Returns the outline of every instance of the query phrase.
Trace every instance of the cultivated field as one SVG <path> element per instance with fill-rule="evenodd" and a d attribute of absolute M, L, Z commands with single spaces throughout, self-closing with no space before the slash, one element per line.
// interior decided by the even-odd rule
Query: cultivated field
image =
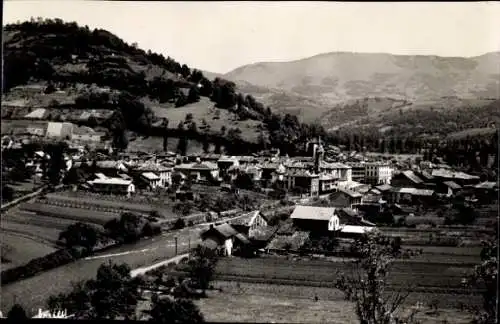
<path fill-rule="evenodd" d="M 216 281 L 215 286 L 222 289 L 222 292 L 213 291 L 208 293 L 209 297 L 196 301 L 207 321 L 214 322 L 254 322 L 299 323 L 358 323 L 352 303 L 345 301 L 341 292 L 335 289 L 284 285 L 252 284 L 221 281 Z M 446 322 L 451 323 L 469 323 L 471 319 L 470 315 L 453 309 L 440 309 L 438 315 L 430 314 L 427 309 L 423 309 L 417 313 L 416 318 L 425 324 Z M 405 307 L 407 311 L 411 310 L 414 300 L 409 300 Z M 314 301 L 314 296 L 318 296 L 318 301 Z"/>
<path fill-rule="evenodd" d="M 353 267 L 343 262 L 336 262 L 321 260 L 292 260 L 282 257 L 264 257 L 255 259 L 225 258 L 219 262 L 217 270 L 217 277 L 221 280 L 263 283 L 302 285 L 316 287 L 326 287 L 333 288 L 339 272 L 349 275 L 353 273 Z M 467 295 L 471 292 L 464 289 L 461 282 L 462 278 L 471 270 L 472 265 L 462 264 L 443 264 L 403 261 L 396 263 L 392 266 L 388 280 L 390 286 L 396 289 L 403 288 L 418 293 L 446 294 L 447 298 L 440 298 L 441 307 L 457 307 L 456 295 Z"/>
<path fill-rule="evenodd" d="M 99 216 L 95 216 L 103 219 L 107 216 L 116 217 L 116 215 L 111 216 L 112 213 L 117 214 L 126 211 L 148 214 L 153 211 L 158 211 L 163 218 L 174 218 L 179 217 L 171 211 L 171 206 L 162 201 L 145 200 L 142 202 L 133 202 L 134 198 L 130 199 L 113 198 L 104 196 L 89 197 L 88 193 L 80 192 L 62 192 L 58 193 L 47 194 L 44 203 L 60 207 L 83 209 L 91 210 L 92 212 L 99 211 Z M 101 212 L 106 212 L 111 215 L 108 215 Z"/>
<path fill-rule="evenodd" d="M 7 246 L 9 251 L 2 251 L 2 257 L 8 260 L 10 262 L 1 263 L 0 267 L 2 271 L 25 264 L 32 259 L 44 256 L 53 252 L 56 250 L 53 246 L 19 233 L 9 232 L 4 231 L 2 227 L 1 240 L 3 246 Z"/>

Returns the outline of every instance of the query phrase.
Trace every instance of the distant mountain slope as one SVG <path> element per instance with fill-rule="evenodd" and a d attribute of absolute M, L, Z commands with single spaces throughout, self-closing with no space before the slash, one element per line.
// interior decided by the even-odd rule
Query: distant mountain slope
<path fill-rule="evenodd" d="M 385 129 L 389 128 L 424 132 L 426 119 L 431 115 L 447 125 L 433 125 L 433 131 L 450 130 L 450 123 L 456 126 L 450 131 L 459 131 L 466 127 L 483 127 L 488 123 L 486 118 L 487 112 L 492 112 L 491 121 L 498 123 L 500 117 L 494 108 L 499 107 L 500 89 L 500 52 L 493 52 L 472 58 L 354 53 L 327 53 L 296 61 L 277 63 L 257 63 L 243 66 L 223 75 L 223 78 L 236 82 L 240 89 L 252 91 L 257 99 L 284 113 L 291 113 L 306 122 L 317 122 L 327 129 L 336 130 L 345 127 L 365 127 Z M 461 112 L 464 118 L 446 124 L 445 116 Z M 470 120 L 468 110 L 473 109 L 477 114 Z M 407 113 L 409 121 L 403 121 Z M 432 114 L 426 114 L 430 109 Z"/>
<path fill-rule="evenodd" d="M 236 82 L 242 80 L 255 85 L 273 89 L 279 89 L 303 95 L 321 97 L 322 101 L 335 102 L 366 97 L 388 97 L 409 100 L 436 98 L 447 96 L 472 97 L 498 97 L 500 82 L 500 52 L 495 52 L 472 58 L 378 54 L 352 53 L 333 53 L 323 54 L 300 60 L 280 63 L 258 63 L 242 66 L 222 76 Z"/>

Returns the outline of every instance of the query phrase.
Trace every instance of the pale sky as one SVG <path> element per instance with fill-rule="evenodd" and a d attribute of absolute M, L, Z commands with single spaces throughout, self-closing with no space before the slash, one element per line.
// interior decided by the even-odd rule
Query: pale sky
<path fill-rule="evenodd" d="M 493 51 L 500 51 L 500 3 L 494 2 L 433 3 L 429 2 L 398 3 L 308 2 L 141 2 L 59 0 L 8 0 L 4 3 L 3 18 L 5 23 L 27 20 L 31 17 L 58 18 L 94 28 L 106 29 L 130 43 L 137 42 L 141 48 L 159 52 L 191 67 L 214 72 L 225 73 L 242 65 L 259 62 L 288 61 L 334 51 L 451 56 L 476 56 Z"/>

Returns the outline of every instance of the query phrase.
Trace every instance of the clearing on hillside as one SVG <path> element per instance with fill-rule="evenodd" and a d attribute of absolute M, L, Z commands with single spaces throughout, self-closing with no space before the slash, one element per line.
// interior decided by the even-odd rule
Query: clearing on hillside
<path fill-rule="evenodd" d="M 151 108 L 158 118 L 168 118 L 169 122 L 169 128 L 177 128 L 180 121 L 185 121 L 186 115 L 191 113 L 199 131 L 203 131 L 203 119 L 210 128 L 210 132 L 219 132 L 223 125 L 228 130 L 231 128 L 239 128 L 241 131 L 241 137 L 250 142 L 256 142 L 259 134 L 259 129 L 262 124 L 261 122 L 253 120 L 240 121 L 238 116 L 225 109 L 221 109 L 214 107 L 214 103 L 207 98 L 203 97 L 198 102 L 189 104 L 185 106 L 176 108 L 169 104 L 151 104 Z"/>

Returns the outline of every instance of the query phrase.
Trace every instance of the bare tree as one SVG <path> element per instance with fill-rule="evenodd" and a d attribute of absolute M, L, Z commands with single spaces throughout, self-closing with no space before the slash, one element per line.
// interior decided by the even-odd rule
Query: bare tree
<path fill-rule="evenodd" d="M 393 249 L 386 239 L 382 238 L 378 233 L 368 235 L 354 244 L 354 251 L 358 257 L 352 263 L 354 271 L 352 275 L 346 276 L 339 273 L 339 278 L 336 283 L 336 287 L 344 292 L 346 299 L 355 303 L 355 308 L 356 314 L 361 324 L 383 324 L 408 323 L 413 321 L 414 313 L 410 314 L 407 319 L 397 318 L 396 314 L 401 308 L 409 294 L 408 289 L 405 292 L 401 291 L 392 292 L 388 291 L 388 284 L 387 279 L 390 267 L 394 259 Z"/>

